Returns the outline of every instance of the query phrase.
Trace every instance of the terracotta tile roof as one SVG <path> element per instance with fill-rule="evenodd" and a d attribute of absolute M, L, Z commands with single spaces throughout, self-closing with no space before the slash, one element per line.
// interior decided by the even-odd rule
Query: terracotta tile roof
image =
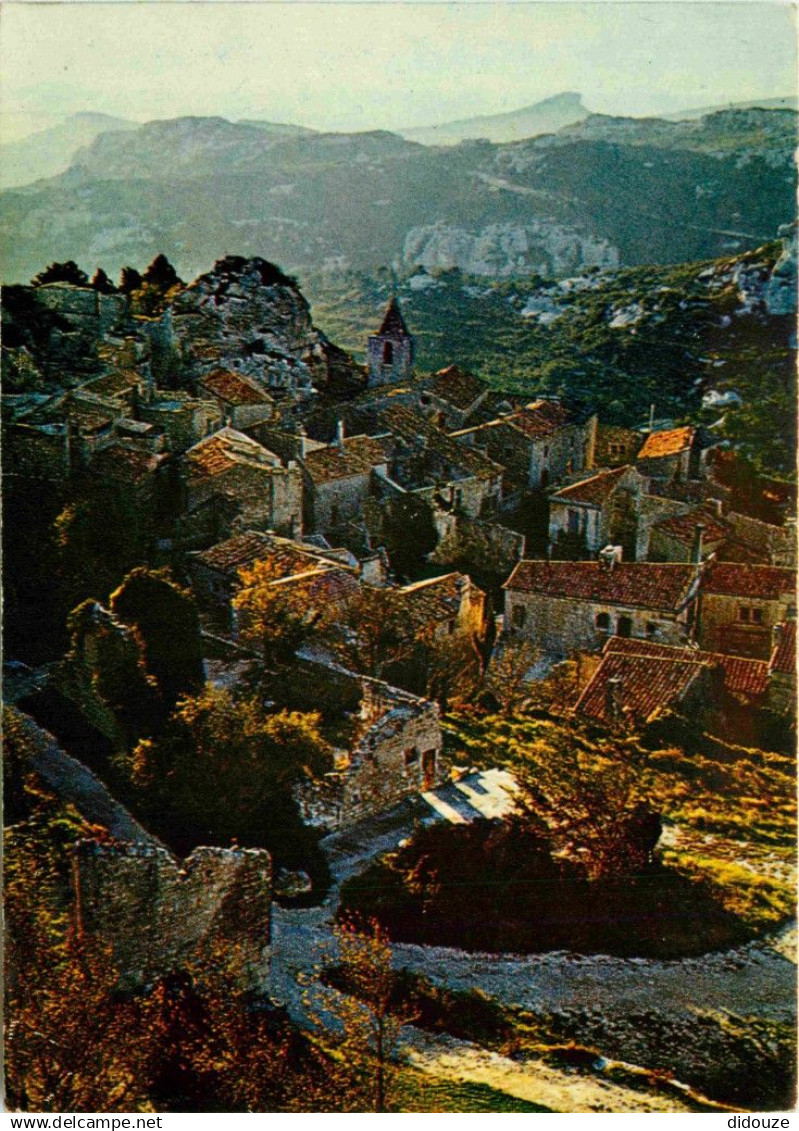
<path fill-rule="evenodd" d="M 382 324 L 378 332 L 378 336 L 399 337 L 411 337 L 402 315 L 397 298 L 393 296 L 387 308 Z"/>
<path fill-rule="evenodd" d="M 406 606 L 411 624 L 415 628 L 452 619 L 458 616 L 461 606 L 462 594 L 470 584 L 468 578 L 460 573 L 455 572 L 438 577 L 410 584 L 395 590 L 398 597 Z"/>
<path fill-rule="evenodd" d="M 434 396 L 452 405 L 459 410 L 466 410 L 486 391 L 487 385 L 474 375 L 452 365 L 437 372 L 429 390 Z"/>
<path fill-rule="evenodd" d="M 224 428 L 204 439 L 187 451 L 184 457 L 189 469 L 189 478 L 193 480 L 210 477 L 229 470 L 238 464 L 243 464 L 262 469 L 282 466 L 279 458 L 246 435 L 231 428 Z"/>
<path fill-rule="evenodd" d="M 768 667 L 770 672 L 792 675 L 796 675 L 796 622 L 788 621 L 777 626 L 781 631 L 776 645 L 773 651 Z"/>
<path fill-rule="evenodd" d="M 638 455 L 638 460 L 660 458 L 678 454 L 690 447 L 693 440 L 695 430 L 691 425 L 663 431 L 652 432 L 648 435 Z"/>
<path fill-rule="evenodd" d="M 270 561 L 278 564 L 284 576 L 288 576 L 319 567 L 320 563 L 329 568 L 345 568 L 340 561 L 328 557 L 318 548 L 275 535 L 256 531 L 246 531 L 195 554 L 194 558 L 205 566 L 230 576 L 237 576 L 240 569 L 252 565 L 256 560 Z"/>
<path fill-rule="evenodd" d="M 141 483 L 154 474 L 170 457 L 165 453 L 154 453 L 124 442 L 114 442 L 94 457 L 90 469 L 92 474 L 101 476 L 105 479 L 123 483 Z"/>
<path fill-rule="evenodd" d="M 758 699 L 766 691 L 769 665 L 763 660 L 751 659 L 719 653 L 714 653 L 693 649 L 668 646 L 645 640 L 611 637 L 604 648 L 605 654 L 615 653 L 694 662 L 721 668 L 724 674 L 724 687 L 731 694 L 750 699 Z"/>
<path fill-rule="evenodd" d="M 477 478 L 487 478 L 500 475 L 503 469 L 486 455 L 472 447 L 458 442 L 418 413 L 400 405 L 393 405 L 382 413 L 383 424 L 395 435 L 413 441 L 422 436 L 426 449 L 438 455 L 458 468 Z"/>
<path fill-rule="evenodd" d="M 342 448 L 335 444 L 318 448 L 307 453 L 302 461 L 304 468 L 313 482 L 318 484 L 369 473 L 373 468 L 386 463 L 386 456 L 381 442 L 368 436 L 345 437 Z"/>
<path fill-rule="evenodd" d="M 231 370 L 221 369 L 215 369 L 199 378 L 197 382 L 200 389 L 211 394 L 232 405 L 249 405 L 271 403 L 272 398 L 252 380 L 241 374 Z"/>
<path fill-rule="evenodd" d="M 542 596 L 663 610 L 677 612 L 684 603 L 695 575 L 695 568 L 689 564 L 621 562 L 609 567 L 606 563 L 556 561 L 522 560 L 516 566 L 503 588 L 516 591 L 534 593 Z"/>
<path fill-rule="evenodd" d="M 728 535 L 728 529 L 719 519 L 704 508 L 699 508 L 687 512 L 681 515 L 672 516 L 653 524 L 652 528 L 686 545 L 691 545 L 695 536 L 695 526 L 701 523 L 704 527 L 703 536 L 705 542 L 718 542 L 724 540 Z"/>
<path fill-rule="evenodd" d="M 604 471 L 562 489 L 550 497 L 550 503 L 556 503 L 560 502 L 577 503 L 600 507 L 610 496 L 615 488 L 627 473 L 632 470 L 628 465 L 609 471 Z"/>
<path fill-rule="evenodd" d="M 608 694 L 610 679 L 618 679 L 617 700 L 623 716 L 644 723 L 650 722 L 660 712 L 667 709 L 682 699 L 700 675 L 707 669 L 707 665 L 693 660 L 679 660 L 643 655 L 630 655 L 612 652 L 606 654 L 575 706 L 575 712 L 605 722 L 612 722 L 615 718 Z"/>
<path fill-rule="evenodd" d="M 703 594 L 770 600 L 779 600 L 783 595 L 796 592 L 796 572 L 792 569 L 754 564 L 754 565 L 732 562 L 715 562 L 702 575 L 701 589 Z"/>

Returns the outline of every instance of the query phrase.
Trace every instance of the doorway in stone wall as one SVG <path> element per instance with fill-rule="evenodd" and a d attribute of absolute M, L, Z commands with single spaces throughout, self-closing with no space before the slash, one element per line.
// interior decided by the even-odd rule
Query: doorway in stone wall
<path fill-rule="evenodd" d="M 436 750 L 428 750 L 423 752 L 422 757 L 422 786 L 425 791 L 433 789 L 436 783 Z"/>

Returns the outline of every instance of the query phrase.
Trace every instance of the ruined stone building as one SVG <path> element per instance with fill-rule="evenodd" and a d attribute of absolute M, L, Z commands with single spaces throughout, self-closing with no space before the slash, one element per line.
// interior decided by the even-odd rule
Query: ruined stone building
<path fill-rule="evenodd" d="M 698 626 L 698 642 L 703 649 L 768 660 L 772 650 L 772 634 L 775 626 L 783 622 L 796 620 L 796 575 L 793 569 L 729 562 L 715 562 L 707 568 L 702 578 Z"/>
<path fill-rule="evenodd" d="M 442 738 L 438 705 L 378 680 L 354 674 L 337 665 L 308 661 L 298 670 L 294 688 L 295 695 L 303 684 L 304 701 L 324 710 L 329 724 L 337 713 L 335 768 L 322 782 L 304 785 L 297 790 L 297 799 L 306 822 L 329 829 L 342 828 L 392 808 L 406 798 L 437 787 L 447 776 L 442 760 Z"/>
<path fill-rule="evenodd" d="M 551 557 L 559 559 L 594 557 L 606 545 L 621 546 L 625 558 L 635 559 L 636 553 L 636 538 L 641 497 L 647 491 L 648 481 L 633 467 L 623 466 L 616 469 L 603 471 L 564 488 L 550 496 L 549 551 Z"/>
<path fill-rule="evenodd" d="M 302 474 L 296 465 L 284 467 L 280 458 L 237 430 L 225 427 L 192 447 L 181 460 L 181 476 L 184 487 L 186 512 L 199 511 L 221 496 L 231 504 L 240 528 L 253 527 L 292 535 L 302 532 Z"/>
<path fill-rule="evenodd" d="M 368 377 L 367 382 L 370 387 L 401 383 L 410 379 L 412 375 L 414 359 L 414 341 L 407 328 L 396 297 L 392 297 L 378 333 L 368 338 Z"/>
<path fill-rule="evenodd" d="M 73 851 L 73 882 L 77 929 L 111 944 L 124 987 L 140 987 L 191 962 L 222 952 L 243 989 L 259 996 L 270 992 L 271 860 L 268 852 L 258 849 L 196 848 L 186 860 L 178 861 L 164 849 L 147 844 L 78 840 Z"/>
<path fill-rule="evenodd" d="M 790 719 L 795 727 L 795 721 L 797 702 L 797 672 L 796 621 L 776 624 L 772 634 L 773 648 L 769 663 L 768 705 L 774 710 Z"/>
<path fill-rule="evenodd" d="M 459 634 L 468 636 L 482 637 L 486 627 L 486 594 L 464 573 L 452 572 L 445 575 L 427 579 L 399 587 L 396 592 L 406 613 L 408 632 L 415 638 L 420 638 L 423 633 L 430 632 L 435 639 L 441 640 Z"/>
<path fill-rule="evenodd" d="M 615 561 L 611 559 L 597 562 L 520 561 L 505 584 L 504 632 L 521 636 L 549 655 L 563 657 L 579 650 L 591 651 L 603 647 L 609 635 L 648 639 L 678 646 L 692 638 L 700 573 L 691 565 Z"/>

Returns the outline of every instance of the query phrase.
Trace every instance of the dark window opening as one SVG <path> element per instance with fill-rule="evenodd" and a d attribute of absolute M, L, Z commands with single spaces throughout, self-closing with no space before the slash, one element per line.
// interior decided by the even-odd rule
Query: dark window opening
<path fill-rule="evenodd" d="M 383 354 L 382 356 L 383 364 L 388 365 L 393 364 L 394 358 L 394 350 L 393 343 L 387 341 L 383 343 Z"/>
<path fill-rule="evenodd" d="M 630 617 L 623 616 L 618 618 L 617 627 L 617 634 L 622 637 L 629 638 L 632 634 L 633 623 Z"/>
<path fill-rule="evenodd" d="M 596 628 L 602 631 L 609 631 L 610 627 L 610 617 L 608 613 L 604 612 L 601 612 L 596 615 L 595 622 Z"/>
<path fill-rule="evenodd" d="M 513 610 L 512 618 L 514 627 L 521 628 L 524 626 L 526 617 L 526 609 L 522 606 L 516 606 Z"/>

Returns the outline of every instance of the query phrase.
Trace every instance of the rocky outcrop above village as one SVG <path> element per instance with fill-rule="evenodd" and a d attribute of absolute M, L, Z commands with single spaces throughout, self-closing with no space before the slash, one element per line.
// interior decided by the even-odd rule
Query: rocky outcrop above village
<path fill-rule="evenodd" d="M 348 376 L 357 384 L 360 371 L 313 326 L 309 306 L 294 280 L 261 258 L 227 257 L 216 262 L 213 269 L 194 280 L 173 302 L 164 319 L 168 334 L 185 370 L 193 377 L 220 367 L 232 369 L 255 379 L 266 388 L 310 394 Z"/>

